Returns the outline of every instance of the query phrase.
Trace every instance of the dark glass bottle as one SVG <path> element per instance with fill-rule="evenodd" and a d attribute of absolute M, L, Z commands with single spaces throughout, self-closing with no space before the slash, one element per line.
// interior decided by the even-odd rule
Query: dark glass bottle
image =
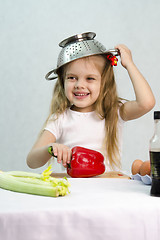
<path fill-rule="evenodd" d="M 160 111 L 155 111 L 154 114 L 154 123 L 155 125 L 154 134 L 150 141 L 150 157 L 151 169 L 151 173 L 152 181 L 151 190 L 150 194 L 153 196 L 157 196 L 160 197 Z"/>

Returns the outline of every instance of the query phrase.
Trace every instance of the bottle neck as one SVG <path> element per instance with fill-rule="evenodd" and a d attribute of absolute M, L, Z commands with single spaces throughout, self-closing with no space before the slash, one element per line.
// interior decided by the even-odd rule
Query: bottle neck
<path fill-rule="evenodd" d="M 155 126 L 155 135 L 156 135 L 160 136 L 160 119 L 156 119 L 154 120 Z"/>

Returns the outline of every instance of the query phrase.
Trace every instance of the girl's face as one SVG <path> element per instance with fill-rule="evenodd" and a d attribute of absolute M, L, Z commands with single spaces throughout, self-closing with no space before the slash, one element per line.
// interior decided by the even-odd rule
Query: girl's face
<path fill-rule="evenodd" d="M 65 94 L 67 98 L 72 105 L 72 110 L 78 111 L 81 112 L 89 112 L 94 110 L 95 103 L 100 93 L 101 79 L 102 72 L 105 64 L 105 59 L 101 56 L 91 56 L 86 58 L 78 59 L 68 64 L 66 71 L 64 83 L 64 86 Z"/>

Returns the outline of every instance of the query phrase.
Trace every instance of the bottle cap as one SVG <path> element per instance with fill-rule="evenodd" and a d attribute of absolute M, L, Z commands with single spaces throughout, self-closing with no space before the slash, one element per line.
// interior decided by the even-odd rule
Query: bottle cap
<path fill-rule="evenodd" d="M 160 111 L 154 111 L 154 119 L 160 119 Z"/>

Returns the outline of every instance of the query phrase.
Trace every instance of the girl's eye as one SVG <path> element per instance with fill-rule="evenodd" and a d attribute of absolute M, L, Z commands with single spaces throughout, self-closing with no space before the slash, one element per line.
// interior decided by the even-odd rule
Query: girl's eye
<path fill-rule="evenodd" d="M 76 79 L 76 78 L 72 76 L 68 76 L 70 77 L 67 77 L 67 79 Z"/>
<path fill-rule="evenodd" d="M 95 78 L 89 77 L 88 76 L 87 80 L 95 80 Z"/>
<path fill-rule="evenodd" d="M 76 80 L 76 77 L 70 76 L 69 77 L 68 75 L 67 80 L 74 81 Z"/>

